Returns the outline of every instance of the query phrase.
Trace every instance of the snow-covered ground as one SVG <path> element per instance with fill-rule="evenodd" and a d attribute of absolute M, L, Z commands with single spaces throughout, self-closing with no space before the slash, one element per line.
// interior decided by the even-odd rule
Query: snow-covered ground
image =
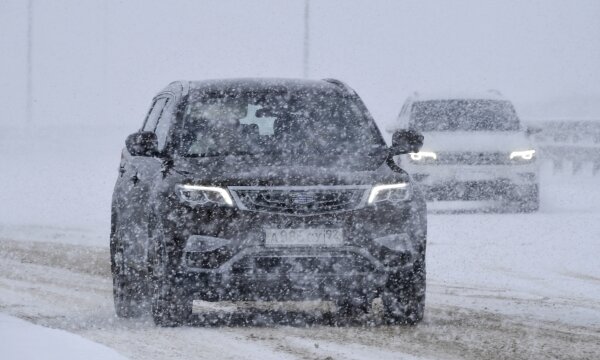
<path fill-rule="evenodd" d="M 297 312 L 249 310 L 245 307 L 210 311 L 214 314 L 212 326 L 193 326 L 175 329 L 156 328 L 148 317 L 138 320 L 121 320 L 116 318 L 112 307 L 108 260 L 108 237 L 110 198 L 117 171 L 120 149 L 128 130 L 79 129 L 36 131 L 7 129 L 0 134 L 0 311 L 39 324 L 68 331 L 108 346 L 133 359 L 166 358 L 327 358 L 358 359 L 369 358 L 410 359 L 414 358 L 525 359 L 535 358 L 594 359 L 600 351 L 600 203 L 600 176 L 585 172 L 574 176 L 567 173 L 555 174 L 548 167 L 543 170 L 541 212 L 532 214 L 434 213 L 429 216 L 427 311 L 424 323 L 414 328 L 381 326 L 378 305 L 365 323 L 333 327 L 330 314 L 323 307 Z M 0 333 L 8 327 L 0 322 Z M 0 336 L 0 348 L 6 340 Z"/>
<path fill-rule="evenodd" d="M 0 314 L 0 337 L 2 341 L 1 351 L 3 359 L 20 359 L 73 360 L 85 359 L 90 360 L 120 360 L 125 358 L 109 348 L 63 330 L 51 329 L 33 324 L 7 315 Z"/>

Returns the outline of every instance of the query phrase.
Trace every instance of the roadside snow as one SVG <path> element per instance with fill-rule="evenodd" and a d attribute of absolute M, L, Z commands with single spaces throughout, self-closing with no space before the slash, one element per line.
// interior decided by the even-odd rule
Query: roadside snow
<path fill-rule="evenodd" d="M 0 350 L 3 359 L 12 359 L 27 360 L 31 359 L 60 360 L 79 359 L 94 360 L 121 360 L 126 359 L 114 350 L 74 334 L 62 330 L 52 329 L 30 323 L 4 314 L 0 314 Z"/>

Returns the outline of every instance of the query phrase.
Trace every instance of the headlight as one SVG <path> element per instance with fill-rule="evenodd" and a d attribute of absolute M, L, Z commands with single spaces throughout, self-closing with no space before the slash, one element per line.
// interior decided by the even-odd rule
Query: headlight
<path fill-rule="evenodd" d="M 515 151 L 511 152 L 510 157 L 509 155 L 510 160 L 517 158 L 519 158 L 525 160 L 529 160 L 533 159 L 534 156 L 536 151 L 534 150 L 526 150 L 522 151 Z"/>
<path fill-rule="evenodd" d="M 194 185 L 184 184 L 186 185 L 177 185 L 179 197 L 183 201 L 193 205 L 203 205 L 212 204 L 233 206 L 233 201 L 229 193 L 226 189 L 218 187 Z"/>
<path fill-rule="evenodd" d="M 368 199 L 368 203 L 372 204 L 377 202 L 388 201 L 395 203 L 408 200 L 410 197 L 410 187 L 408 183 L 396 183 L 398 184 L 377 185 L 373 187 L 371 191 Z"/>
<path fill-rule="evenodd" d="M 424 160 L 430 158 L 428 159 L 436 160 L 437 156 L 435 152 L 419 151 L 421 152 L 414 153 L 410 153 L 410 158 L 415 161 L 419 161 Z"/>

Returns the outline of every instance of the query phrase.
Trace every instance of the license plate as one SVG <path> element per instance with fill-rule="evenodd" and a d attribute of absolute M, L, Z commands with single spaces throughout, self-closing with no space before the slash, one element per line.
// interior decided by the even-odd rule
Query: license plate
<path fill-rule="evenodd" d="M 343 233 L 342 229 L 265 229 L 265 245 L 268 246 L 284 247 L 303 246 L 339 246 L 343 244 Z"/>
<path fill-rule="evenodd" d="M 461 181 L 478 180 L 493 179 L 495 175 L 495 174 L 490 171 L 480 170 L 463 170 L 465 171 L 458 172 L 455 176 L 457 180 Z"/>

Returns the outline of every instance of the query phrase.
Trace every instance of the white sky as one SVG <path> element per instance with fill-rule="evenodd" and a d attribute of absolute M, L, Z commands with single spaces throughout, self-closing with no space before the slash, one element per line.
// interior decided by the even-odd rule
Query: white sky
<path fill-rule="evenodd" d="M 344 80 L 357 90 L 380 122 L 391 122 L 407 96 L 415 90 L 436 92 L 498 89 L 522 106 L 527 117 L 600 117 L 600 1 L 392 1 L 311 0 L 311 78 L 334 77 Z M 34 124 L 122 125 L 134 129 L 139 125 L 153 95 L 172 80 L 229 77 L 298 77 L 302 76 L 303 0 L 207 1 L 191 0 L 164 1 L 34 0 Z M 25 116 L 26 0 L 0 0 L 0 96 L 5 109 L 0 125 L 22 122 Z"/>

